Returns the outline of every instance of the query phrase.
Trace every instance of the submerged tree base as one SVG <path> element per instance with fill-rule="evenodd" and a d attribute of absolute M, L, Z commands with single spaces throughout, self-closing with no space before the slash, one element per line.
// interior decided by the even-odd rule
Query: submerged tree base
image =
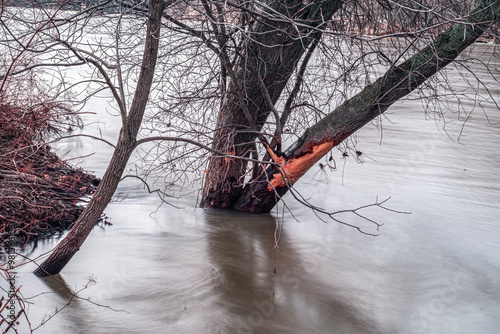
<path fill-rule="evenodd" d="M 0 242 L 9 237 L 12 223 L 14 224 L 17 236 L 22 238 L 26 241 L 33 238 L 46 237 L 68 228 L 79 216 L 83 210 L 82 206 L 77 204 L 83 196 L 92 194 L 99 183 L 99 179 L 69 165 L 52 152 L 47 144 L 39 144 L 27 143 L 14 134 L 7 134 L 0 129 Z"/>

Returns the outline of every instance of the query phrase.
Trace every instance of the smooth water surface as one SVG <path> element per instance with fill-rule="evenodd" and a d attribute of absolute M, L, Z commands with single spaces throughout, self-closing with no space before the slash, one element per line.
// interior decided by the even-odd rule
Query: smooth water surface
<path fill-rule="evenodd" d="M 344 160 L 336 151 L 337 170 L 329 173 L 317 167 L 295 186 L 311 203 L 330 210 L 351 209 L 390 197 L 387 207 L 412 214 L 402 214 L 375 208 L 364 211 L 368 217 L 384 224 L 378 237 L 365 235 L 352 228 L 330 221 L 326 224 L 288 195 L 285 200 L 294 216 L 281 208 L 270 215 L 246 215 L 233 212 L 209 211 L 195 208 L 196 192 L 175 202 L 181 209 L 159 204 L 158 199 L 126 181 L 118 191 L 118 199 L 105 210 L 113 225 L 95 228 L 87 241 L 58 278 L 74 291 L 82 289 L 92 276 L 96 281 L 78 294 L 84 299 L 75 299 L 35 333 L 385 333 L 498 333 L 500 326 L 500 159 L 500 132 L 498 126 L 489 125 L 481 111 L 477 111 L 465 126 L 460 142 L 455 141 L 463 123 L 455 121 L 447 125 L 448 135 L 432 120 L 426 120 L 420 101 L 407 101 L 396 105 L 383 123 L 383 134 L 373 126 L 368 126 L 357 135 L 357 149 L 363 152 L 364 164 L 356 163 L 353 155 Z M 22 285 L 22 293 L 32 304 L 27 305 L 32 328 L 36 327 L 45 316 L 66 305 L 71 297 L 53 278 L 38 278 L 31 274 L 34 263 L 19 267 L 18 285 Z M 109 153 L 101 144 L 82 139 L 60 144 L 60 152 L 70 150 L 69 157 L 99 152 L 85 160 L 85 167 L 101 176 Z M 36 249 L 27 249 L 24 254 L 33 258 L 52 249 L 57 241 L 38 242 Z M 277 272 L 273 273 L 273 249 L 277 224 L 283 228 L 275 260 Z M 492 121 L 500 120 L 497 108 L 486 110 Z M 351 213 L 338 217 L 349 223 L 359 223 Z M 374 225 L 362 224 L 364 232 L 377 232 Z M 26 331 L 27 323 L 21 323 L 20 332 Z M 110 130 L 119 125 L 108 122 Z"/>

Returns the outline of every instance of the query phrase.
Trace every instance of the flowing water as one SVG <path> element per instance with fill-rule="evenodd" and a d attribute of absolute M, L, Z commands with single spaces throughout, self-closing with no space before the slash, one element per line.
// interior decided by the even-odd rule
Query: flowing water
<path fill-rule="evenodd" d="M 117 192 L 119 199 L 105 210 L 113 225 L 95 228 L 81 249 L 58 278 L 38 278 L 31 274 L 35 264 L 19 266 L 16 284 L 30 303 L 26 305 L 33 329 L 45 317 L 69 304 L 35 333 L 498 333 L 500 326 L 500 159 L 500 132 L 498 126 L 489 125 L 481 111 L 477 109 L 464 128 L 460 142 L 455 141 L 463 123 L 456 120 L 447 125 L 448 134 L 433 120 L 426 120 L 421 102 L 409 100 L 393 107 L 382 133 L 374 126 L 367 126 L 357 136 L 357 149 L 363 152 L 364 163 L 357 163 L 352 154 L 344 159 L 336 152 L 336 171 L 328 172 L 317 167 L 297 184 L 297 189 L 314 204 L 330 210 L 351 209 L 391 197 L 386 206 L 409 214 L 397 213 L 370 207 L 360 213 L 383 224 L 377 237 L 361 234 L 357 230 L 330 220 L 325 223 L 288 195 L 285 200 L 291 212 L 280 209 L 268 215 L 252 215 L 195 208 L 196 194 L 187 195 L 174 203 L 183 209 L 160 204 L 156 198 L 126 181 Z M 69 157 L 98 152 L 84 160 L 84 167 L 102 175 L 110 149 L 86 139 L 75 139 L 60 144 L 61 153 L 71 150 Z M 58 240 L 46 240 L 23 252 L 32 259 L 52 249 Z M 361 223 L 365 232 L 376 232 L 375 226 L 356 220 L 353 213 L 337 216 L 347 223 Z M 276 226 L 281 227 L 280 248 L 275 255 L 276 275 L 272 263 Z M 499 109 L 486 106 L 491 121 L 500 120 Z M 61 283 L 79 294 L 82 299 L 72 299 Z M 111 121 L 105 124 L 112 133 L 119 124 Z M 24 320 L 18 327 L 21 333 L 28 331 Z"/>

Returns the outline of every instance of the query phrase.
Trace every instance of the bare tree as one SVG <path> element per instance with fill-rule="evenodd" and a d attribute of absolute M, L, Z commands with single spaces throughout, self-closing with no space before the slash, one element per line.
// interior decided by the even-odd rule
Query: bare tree
<path fill-rule="evenodd" d="M 88 3 L 83 11 L 66 12 L 60 17 L 41 6 L 38 11 L 42 17 L 35 26 L 14 33 L 3 21 L 7 49 L 32 55 L 34 62 L 8 70 L 3 80 L 34 67 L 52 69 L 78 66 L 90 69 L 85 79 L 71 85 L 64 80 L 66 91 L 87 85 L 74 100 L 84 101 L 104 90 L 110 92 L 121 120 L 120 134 L 114 150 L 109 166 L 94 196 L 67 236 L 35 273 L 40 276 L 59 273 L 83 243 L 112 197 L 120 180 L 127 176 L 123 172 L 132 153 L 140 147 L 146 163 L 141 180 L 161 170 L 165 174 L 167 187 L 202 177 L 201 206 L 207 208 L 230 208 L 251 212 L 269 212 L 288 190 L 296 195 L 293 185 L 318 161 L 357 130 L 384 112 L 396 101 L 427 84 L 434 75 L 456 59 L 460 53 L 499 21 L 500 5 L 497 1 L 483 0 L 472 6 L 471 2 L 433 1 L 343 1 L 329 0 L 320 2 L 288 1 L 155 1 L 146 2 L 122 2 Z M 383 73 L 377 80 L 369 73 L 373 70 Z M 142 58 L 135 55 L 145 45 Z M 91 38 L 88 32 L 107 38 Z M 136 22 L 147 22 L 147 29 Z"/>
<path fill-rule="evenodd" d="M 384 112 L 395 102 L 410 93 L 432 76 L 451 62 L 489 28 L 491 24 L 499 19 L 500 9 L 498 2 L 485 2 L 474 8 L 464 22 L 456 23 L 435 38 L 430 45 L 420 50 L 408 59 L 400 63 L 394 63 L 384 75 L 342 104 L 315 124 L 307 129 L 303 135 L 286 151 L 274 155 L 273 160 L 279 162 L 278 166 L 274 165 L 247 186 L 244 192 L 234 205 L 237 210 L 256 212 L 269 212 L 285 192 L 320 159 L 349 136 L 370 121 Z"/>
<path fill-rule="evenodd" d="M 140 128 L 147 103 L 154 75 L 158 51 L 162 12 L 167 4 L 160 0 L 154 0 L 149 3 L 147 19 L 147 27 L 143 55 L 137 85 L 140 89 L 136 90 L 129 108 L 125 106 L 123 91 L 119 92 L 123 87 L 121 85 L 118 91 L 102 68 L 106 61 L 102 60 L 96 61 L 92 56 L 88 57 L 83 50 L 74 49 L 71 45 L 63 41 L 59 41 L 80 59 L 93 64 L 104 78 L 108 87 L 112 90 L 119 105 L 122 121 L 122 126 L 114 152 L 108 167 L 95 193 L 83 212 L 75 223 L 70 232 L 36 271 L 34 275 L 43 276 L 59 273 L 79 249 L 92 229 L 100 218 L 104 210 L 110 201 L 120 181 L 129 158 L 136 146 L 136 138 Z"/>
<path fill-rule="evenodd" d="M 201 206 L 207 208 L 230 208 L 252 212 L 269 212 L 280 199 L 303 174 L 323 156 L 362 126 L 385 111 L 392 103 L 411 92 L 453 60 L 468 46 L 498 21 L 498 3 L 494 1 L 479 2 L 475 9 L 443 2 L 436 6 L 425 2 L 405 1 L 349 2 L 326 1 L 319 3 L 288 2 L 254 3 L 249 8 L 235 2 L 228 4 L 242 10 L 240 22 L 248 15 L 252 23 L 242 28 L 241 37 L 236 40 L 237 32 L 231 35 L 237 42 L 232 45 L 227 37 L 228 25 L 223 5 L 216 2 L 202 4 L 218 46 L 217 51 L 221 60 L 222 91 L 221 106 L 215 127 L 214 148 L 225 153 L 274 163 L 265 171 L 265 165 L 257 163 L 250 170 L 245 160 L 212 155 L 204 182 Z M 324 109 L 308 104 L 304 109 L 320 110 L 314 113 L 316 119 L 287 151 L 281 148 L 285 131 L 290 124 L 290 117 L 302 107 L 296 104 L 297 96 L 305 84 L 303 79 L 316 46 L 331 52 L 330 61 L 335 57 L 349 61 L 342 53 L 347 52 L 355 39 L 361 46 L 356 60 L 339 66 L 338 70 L 345 71 L 339 77 L 347 77 L 355 72 L 353 68 L 360 65 L 365 71 L 373 67 L 386 68 L 386 73 L 355 96 L 345 90 L 348 85 L 344 85 L 340 106 L 329 114 Z M 378 33 L 388 39 L 406 38 L 402 41 L 393 42 L 398 51 L 390 57 L 383 48 L 372 43 L 382 37 L 367 37 L 363 34 Z"/>

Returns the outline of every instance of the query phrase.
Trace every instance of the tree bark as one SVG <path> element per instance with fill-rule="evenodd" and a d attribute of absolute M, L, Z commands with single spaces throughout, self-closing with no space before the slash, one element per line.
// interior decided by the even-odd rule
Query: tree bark
<path fill-rule="evenodd" d="M 159 42 L 161 22 L 161 17 L 164 5 L 162 0 L 150 0 L 149 5 L 147 30 L 141 70 L 139 76 L 136 89 L 126 121 L 126 126 L 121 129 L 117 145 L 107 169 L 94 195 L 68 234 L 56 247 L 50 255 L 33 273 L 38 276 L 47 276 L 59 273 L 71 259 L 81 246 L 99 220 L 104 210 L 111 200 L 120 180 L 129 158 L 135 147 L 136 139 L 142 121 L 153 79 L 156 64 Z"/>
<path fill-rule="evenodd" d="M 241 55 L 234 69 L 226 67 L 227 73 L 232 73 L 219 116 L 214 137 L 214 149 L 229 154 L 246 157 L 250 155 L 254 142 L 262 128 L 271 111 L 261 87 L 262 81 L 274 105 L 275 104 L 293 73 L 300 59 L 313 40 L 314 29 L 301 26 L 299 29 L 288 22 L 278 22 L 263 20 L 255 23 L 250 34 L 240 51 Z M 203 188 L 201 206 L 207 208 L 230 208 L 241 194 L 248 162 L 237 159 L 230 159 L 213 155 L 210 160 Z M 274 10 L 289 18 L 312 27 L 322 27 L 342 5 L 343 1 L 330 0 L 315 4 L 306 5 L 300 0 L 267 2 Z"/>
<path fill-rule="evenodd" d="M 237 210 L 256 213 L 269 212 L 296 181 L 308 171 L 315 163 L 346 138 L 366 124 L 387 110 L 394 102 L 410 93 L 426 80 L 451 62 L 465 49 L 469 46 L 500 17 L 500 2 L 494 0 L 483 1 L 471 13 L 466 23 L 457 23 L 436 38 L 431 45 L 425 48 L 403 63 L 392 67 L 385 75 L 337 108 L 312 127 L 306 130 L 300 139 L 295 143 L 280 157 L 275 156 L 275 162 L 281 164 L 271 166 L 252 183 L 247 184 L 242 194 L 233 206 Z"/>

